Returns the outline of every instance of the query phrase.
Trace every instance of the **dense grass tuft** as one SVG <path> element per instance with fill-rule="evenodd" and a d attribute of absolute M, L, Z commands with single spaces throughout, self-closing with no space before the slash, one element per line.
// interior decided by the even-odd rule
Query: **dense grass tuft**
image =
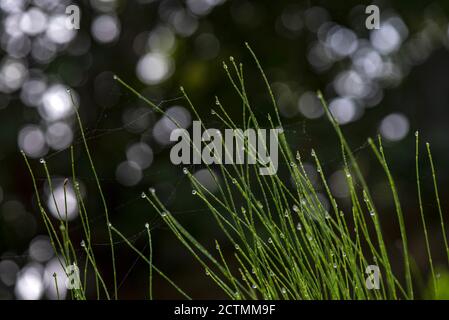
<path fill-rule="evenodd" d="M 207 207 L 226 238 L 227 244 L 216 242 L 216 251 L 210 252 L 188 231 L 159 199 L 156 191 L 142 193 L 142 197 L 162 218 L 166 225 L 198 262 L 203 270 L 229 299 L 413 299 L 419 297 L 437 298 L 442 296 L 444 277 L 440 277 L 433 262 L 422 200 L 419 166 L 419 134 L 416 132 L 416 177 L 420 216 L 431 278 L 431 287 L 425 292 L 416 292 L 414 261 L 409 249 L 404 217 L 393 174 L 390 170 L 380 136 L 376 140 L 368 139 L 369 146 L 385 173 L 393 198 L 396 217 L 382 221 L 368 186 L 353 153 L 338 124 L 330 113 L 322 94 L 317 92 L 329 121 L 334 128 L 341 146 L 341 156 L 350 198 L 349 210 L 340 208 L 329 188 L 317 152 L 311 152 L 330 207 L 326 209 L 304 167 L 301 152 L 292 150 L 284 134 L 279 135 L 279 154 L 294 184 L 294 189 L 278 175 L 262 176 L 258 174 L 259 165 L 219 165 L 219 176 L 215 174 L 211 167 L 207 167 L 217 180 L 218 191 L 212 192 L 202 185 L 186 167 L 184 171 L 190 181 L 196 200 Z M 72 290 L 72 299 L 85 299 L 87 286 L 96 286 L 97 298 L 118 299 L 115 253 L 113 235 L 127 243 L 149 266 L 149 298 L 153 297 L 153 276 L 154 272 L 168 281 L 185 298 L 191 297 L 153 264 L 151 232 L 149 226 L 145 228 L 150 248 L 149 256 L 144 255 L 110 222 L 106 202 L 85 137 L 81 120 L 77 111 L 77 117 L 84 145 L 103 205 L 112 258 L 113 284 L 106 283 L 97 265 L 92 246 L 93 237 L 86 207 L 77 184 L 73 148 L 71 148 L 72 180 L 79 205 L 79 215 L 83 227 L 84 239 L 82 247 L 86 256 L 81 289 Z M 69 234 L 69 224 L 63 217 L 65 208 L 58 208 L 61 217 L 58 231 L 41 202 L 35 177 L 28 160 L 24 155 L 35 188 L 40 212 L 55 251 L 60 258 L 63 266 L 78 262 L 75 246 Z M 241 103 L 243 129 L 260 127 L 245 88 L 243 66 L 231 58 L 229 64 L 224 63 L 224 69 Z M 400 231 L 403 263 L 402 271 L 398 274 L 393 271 L 391 259 L 382 230 L 382 223 L 395 224 Z M 436 205 L 438 209 L 445 252 L 449 261 L 449 250 L 433 160 L 429 144 L 426 144 L 426 154 L 431 166 Z M 248 50 L 261 74 L 273 106 L 274 118 L 267 118 L 272 128 L 283 127 L 272 90 L 260 64 L 251 48 L 247 45 Z M 237 124 L 230 117 L 221 101 L 217 97 L 215 114 L 225 128 L 237 129 Z M 366 268 L 371 265 L 379 266 L 381 276 L 379 289 L 370 289 L 366 284 Z M 162 109 L 142 96 L 119 77 L 114 78 L 156 111 L 164 115 Z M 181 92 L 197 118 L 201 120 L 196 108 L 182 87 Z M 95 283 L 87 283 L 88 269 L 95 274 Z M 226 253 L 221 249 L 230 244 L 235 248 L 233 254 Z M 47 164 L 43 162 L 48 182 L 51 189 L 51 180 Z M 254 154 L 250 146 L 245 145 L 245 154 Z"/>

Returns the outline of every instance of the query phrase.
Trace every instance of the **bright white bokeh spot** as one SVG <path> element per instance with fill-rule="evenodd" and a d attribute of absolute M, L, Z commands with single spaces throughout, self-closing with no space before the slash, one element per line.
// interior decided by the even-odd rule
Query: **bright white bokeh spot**
<path fill-rule="evenodd" d="M 352 30 L 338 26 L 335 26 L 329 30 L 326 41 L 326 44 L 332 51 L 338 57 L 344 57 L 349 55 L 353 53 L 357 49 L 358 43 L 356 34 Z"/>
<path fill-rule="evenodd" d="M 26 79 L 28 75 L 28 71 L 25 65 L 21 61 L 17 60 L 9 59 L 5 59 L 0 69 L 0 91 L 8 93 L 12 92 L 20 88 Z"/>
<path fill-rule="evenodd" d="M 141 81 L 149 85 L 157 84 L 165 80 L 172 74 L 173 70 L 173 64 L 172 59 L 166 56 L 159 53 L 148 53 L 139 59 L 136 67 L 136 71 L 137 75 Z"/>
<path fill-rule="evenodd" d="M 19 272 L 15 286 L 15 294 L 18 300 L 37 300 L 41 298 L 44 290 L 44 286 L 42 276 L 43 271 L 41 266 L 33 263 L 26 266 Z"/>
<path fill-rule="evenodd" d="M 334 86 L 336 91 L 340 96 L 344 96 L 354 98 L 363 98 L 369 94 L 369 84 L 360 74 L 353 70 L 349 70 L 340 73 L 334 81 Z"/>
<path fill-rule="evenodd" d="M 67 15 L 56 15 L 49 18 L 48 25 L 46 30 L 46 34 L 49 39 L 54 42 L 58 44 L 64 44 L 69 42 L 75 37 L 76 33 L 75 29 L 71 29 L 67 28 Z"/>
<path fill-rule="evenodd" d="M 39 9 L 40 8 L 33 7 L 21 15 L 20 22 L 20 27 L 23 32 L 30 35 L 34 35 L 38 34 L 42 32 L 46 29 L 47 25 L 47 18 L 46 14 Z"/>
<path fill-rule="evenodd" d="M 382 120 L 380 125 L 379 130 L 382 136 L 386 139 L 390 141 L 397 141 L 401 140 L 406 136 L 409 131 L 410 126 L 407 118 L 402 114 L 398 113 L 394 113 L 387 116 Z"/>
<path fill-rule="evenodd" d="M 34 158 L 42 157 L 48 150 L 46 143 L 44 134 L 41 129 L 37 126 L 33 125 L 27 125 L 20 130 L 18 137 L 18 142 L 19 148 L 25 152 L 27 156 Z"/>
<path fill-rule="evenodd" d="M 22 11 L 25 5 L 25 0 L 1 0 L 0 3 L 0 8 L 4 11 L 10 13 L 18 13 Z"/>
<path fill-rule="evenodd" d="M 49 190 L 47 197 L 47 205 L 51 214 L 56 218 L 65 221 L 67 220 L 70 221 L 74 219 L 78 216 L 78 205 L 76 195 L 72 187 L 67 185 L 65 189 L 63 184 L 59 182 L 58 186 L 54 186 L 53 194 Z"/>
<path fill-rule="evenodd" d="M 353 100 L 348 98 L 337 98 L 332 100 L 329 106 L 330 111 L 333 116 L 338 123 L 343 125 L 348 123 L 354 120 L 356 116 L 357 111 L 356 106 Z"/>
<path fill-rule="evenodd" d="M 42 97 L 42 103 L 39 109 L 41 115 L 45 120 L 49 121 L 53 121 L 60 120 L 70 115 L 74 112 L 71 99 L 66 87 L 57 83 L 56 85 L 53 85 L 46 90 Z"/>
<path fill-rule="evenodd" d="M 110 15 L 101 15 L 96 17 L 93 22 L 91 28 L 92 34 L 97 41 L 103 43 L 107 43 L 115 41 L 119 37 L 120 31 L 120 24 L 119 20 L 115 17 Z"/>
<path fill-rule="evenodd" d="M 402 41 L 401 36 L 399 32 L 392 24 L 388 23 L 381 24 L 380 29 L 373 30 L 370 35 L 370 39 L 373 47 L 383 54 L 389 54 L 398 50 L 400 46 Z"/>
<path fill-rule="evenodd" d="M 21 89 L 20 96 L 22 102 L 28 106 L 38 106 L 41 102 L 41 100 L 42 96 L 46 89 L 46 84 L 44 81 L 36 79 L 31 79 L 26 81 L 23 85 Z"/>
<path fill-rule="evenodd" d="M 57 150 L 61 150 L 67 148 L 72 143 L 73 139 L 73 132 L 71 127 L 67 124 L 63 122 L 57 122 L 52 124 L 47 128 L 46 135 L 46 139 L 47 143 L 52 149 Z"/>
<path fill-rule="evenodd" d="M 370 78 L 376 78 L 382 75 L 383 62 L 382 58 L 378 52 L 374 50 L 368 48 L 364 48 L 357 51 L 353 57 L 353 62 L 356 68 L 366 76 Z"/>
<path fill-rule="evenodd" d="M 67 297 L 67 290 L 66 283 L 68 279 L 67 275 L 60 261 L 64 261 L 64 257 L 60 257 L 60 259 L 54 258 L 48 262 L 45 266 L 44 274 L 43 281 L 44 279 L 45 293 L 48 298 L 54 300 L 58 299 L 63 300 Z M 56 286 L 54 276 L 55 273 L 58 285 L 58 290 L 56 290 Z M 59 297 L 57 296 L 59 292 Z"/>

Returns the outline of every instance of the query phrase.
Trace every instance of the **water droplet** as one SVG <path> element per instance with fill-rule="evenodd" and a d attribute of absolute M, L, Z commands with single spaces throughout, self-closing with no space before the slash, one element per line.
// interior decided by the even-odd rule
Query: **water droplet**
<path fill-rule="evenodd" d="M 235 249 L 237 250 L 241 249 L 240 248 L 238 244 L 235 244 Z"/>
<path fill-rule="evenodd" d="M 71 91 L 70 87 L 69 89 L 68 87 L 66 90 L 67 93 L 70 93 Z"/>
<path fill-rule="evenodd" d="M 346 176 L 347 178 L 351 178 L 351 174 L 348 172 L 346 172 Z"/>
<path fill-rule="evenodd" d="M 342 252 L 342 257 L 346 257 L 346 253 L 344 252 Z"/>
<path fill-rule="evenodd" d="M 371 210 L 370 213 L 371 216 L 375 216 L 375 211 L 373 210 Z"/>
<path fill-rule="evenodd" d="M 301 205 L 305 206 L 304 205 L 306 204 L 306 200 L 305 199 L 301 199 Z"/>
<path fill-rule="evenodd" d="M 290 162 L 290 166 L 292 167 L 296 167 L 296 164 L 294 162 Z"/>
<path fill-rule="evenodd" d="M 282 233 L 280 233 L 280 238 L 283 238 L 281 239 L 285 238 L 284 234 Z"/>
<path fill-rule="evenodd" d="M 253 284 L 252 287 L 253 289 L 257 289 L 257 285 L 255 284 Z"/>
<path fill-rule="evenodd" d="M 230 181 L 232 181 L 232 184 L 237 184 L 237 180 L 234 178 Z"/>
<path fill-rule="evenodd" d="M 197 193 L 197 191 L 196 190 L 192 190 L 192 195 L 196 195 Z"/>
<path fill-rule="evenodd" d="M 299 212 L 300 210 L 298 206 L 297 205 L 293 205 L 292 209 L 293 209 L 294 212 Z"/>
<path fill-rule="evenodd" d="M 282 294 L 284 294 L 284 296 L 287 292 L 288 291 L 284 288 L 281 289 Z"/>
<path fill-rule="evenodd" d="M 142 199 L 146 198 L 146 196 L 145 192 L 142 192 L 141 194 L 141 198 L 144 198 Z"/>
<path fill-rule="evenodd" d="M 296 227 L 296 228 L 299 232 L 302 228 L 302 227 L 300 223 L 298 223 Z"/>
<path fill-rule="evenodd" d="M 155 192 L 155 188 L 151 187 L 150 186 L 149 191 L 151 194 L 155 194 L 156 190 Z"/>
<path fill-rule="evenodd" d="M 313 148 L 311 151 L 311 156 L 314 157 L 316 156 L 315 150 Z"/>
<path fill-rule="evenodd" d="M 241 211 L 244 215 L 246 213 L 246 209 L 243 207 L 241 207 Z"/>
<path fill-rule="evenodd" d="M 215 97 L 215 103 L 216 105 L 220 105 L 220 101 L 219 101 L 218 97 Z"/>
<path fill-rule="evenodd" d="M 217 249 L 215 250 L 220 250 L 220 247 L 218 243 L 217 243 L 215 247 Z"/>
<path fill-rule="evenodd" d="M 228 66 L 224 63 L 223 62 L 223 67 L 226 71 L 228 68 Z"/>
<path fill-rule="evenodd" d="M 111 228 L 113 226 L 111 225 L 113 224 L 109 223 L 107 224 L 108 228 Z"/>
<path fill-rule="evenodd" d="M 298 150 L 296 154 L 296 158 L 299 162 L 301 159 L 301 157 L 299 151 Z"/>
<path fill-rule="evenodd" d="M 319 167 L 317 167 L 317 172 L 320 173 L 321 172 L 321 168 Z"/>
<path fill-rule="evenodd" d="M 287 209 L 284 214 L 284 217 L 288 218 L 289 217 L 289 213 Z"/>
<path fill-rule="evenodd" d="M 42 164 L 45 164 L 46 163 L 45 159 L 42 158 L 38 161 Z"/>
<path fill-rule="evenodd" d="M 272 271 L 270 271 L 270 276 L 273 277 L 275 276 L 275 273 Z"/>
<path fill-rule="evenodd" d="M 85 245 L 85 241 L 83 239 L 80 243 L 81 247 L 85 248 L 83 247 L 87 246 Z"/>
<path fill-rule="evenodd" d="M 415 133 L 416 138 L 417 136 L 418 138 L 419 133 L 417 130 Z"/>
<path fill-rule="evenodd" d="M 268 238 L 268 243 L 272 244 L 273 242 L 272 238 L 270 238 L 272 237 Z"/>
<path fill-rule="evenodd" d="M 183 169 L 183 173 L 186 174 L 190 173 L 189 172 L 188 169 L 184 167 Z"/>
<path fill-rule="evenodd" d="M 330 219 L 330 215 L 327 211 L 325 214 L 325 219 Z"/>
<path fill-rule="evenodd" d="M 256 274 L 256 270 L 254 269 L 253 268 L 251 272 L 253 273 L 251 274 Z"/>
<path fill-rule="evenodd" d="M 259 201 L 257 201 L 257 205 L 261 210 L 263 208 L 263 204 Z"/>
<path fill-rule="evenodd" d="M 333 266 L 334 269 L 338 269 L 336 268 L 338 267 L 336 263 L 334 263 Z"/>
<path fill-rule="evenodd" d="M 65 231 L 66 229 L 63 223 L 62 225 L 61 223 L 60 227 L 59 227 L 61 231 Z"/>
<path fill-rule="evenodd" d="M 232 63 L 234 61 L 234 57 L 233 56 L 229 56 L 231 57 L 229 58 Z"/>
<path fill-rule="evenodd" d="M 206 276 L 210 276 L 210 271 L 207 269 L 205 269 L 205 272 Z"/>
<path fill-rule="evenodd" d="M 312 236 L 308 236 L 308 240 L 311 241 L 313 240 Z"/>
<path fill-rule="evenodd" d="M 167 211 L 163 211 L 162 213 L 161 211 L 161 216 L 164 217 L 165 217 L 169 214 L 168 213 Z"/>
<path fill-rule="evenodd" d="M 148 229 L 149 229 L 149 223 L 145 223 L 145 228 Z"/>
<path fill-rule="evenodd" d="M 213 109 L 211 109 L 211 113 L 212 115 L 216 115 L 216 111 Z"/>
<path fill-rule="evenodd" d="M 117 80 L 118 79 L 117 75 L 114 74 L 113 77 L 114 80 Z"/>

